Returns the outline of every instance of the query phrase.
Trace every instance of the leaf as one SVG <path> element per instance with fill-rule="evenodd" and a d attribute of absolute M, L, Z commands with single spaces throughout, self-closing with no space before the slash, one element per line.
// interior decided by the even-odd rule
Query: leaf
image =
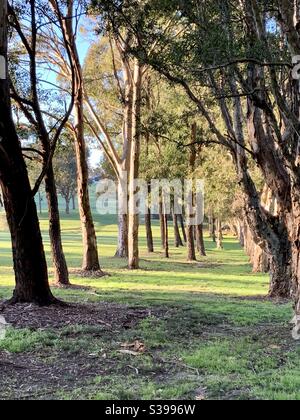
<path fill-rule="evenodd" d="M 131 351 L 132 353 L 136 353 L 138 354 L 147 352 L 146 351 L 146 347 L 144 343 L 139 341 L 140 340 L 137 340 L 132 343 L 125 343 L 120 346 L 127 351 Z"/>

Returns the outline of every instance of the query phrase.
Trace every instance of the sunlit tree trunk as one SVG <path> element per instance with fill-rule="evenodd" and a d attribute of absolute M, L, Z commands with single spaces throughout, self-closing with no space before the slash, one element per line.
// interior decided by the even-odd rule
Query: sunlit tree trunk
<path fill-rule="evenodd" d="M 139 175 L 140 142 L 141 132 L 141 100 L 142 78 L 142 68 L 138 60 L 135 59 L 133 76 L 134 84 L 133 92 L 132 127 L 132 137 L 130 159 L 129 184 L 129 196 L 128 241 L 128 263 L 129 269 L 134 270 L 139 268 L 139 240 L 138 236 L 139 232 L 139 215 L 135 212 L 136 196 L 136 187 L 135 182 Z"/>
<path fill-rule="evenodd" d="M 128 258 L 128 207 L 127 185 L 128 181 L 128 175 L 127 171 L 120 171 L 119 175 L 118 198 L 118 245 L 117 250 L 115 256 L 121 258 Z"/>
<path fill-rule="evenodd" d="M 222 223 L 220 219 L 218 217 L 217 222 L 217 233 L 216 238 L 217 248 L 219 249 L 223 249 L 223 238 L 222 227 Z"/>
<path fill-rule="evenodd" d="M 146 239 L 147 237 L 147 248 L 149 253 L 153 253 L 154 251 L 154 244 L 152 228 L 152 224 L 151 219 L 152 221 L 151 208 L 151 185 L 152 184 L 148 183 L 148 201 L 147 212 L 145 215 Z"/>
<path fill-rule="evenodd" d="M 186 229 L 185 224 L 184 217 L 182 214 L 178 216 L 178 217 L 180 221 L 181 230 L 182 230 L 183 239 L 185 243 L 187 242 Z"/>
<path fill-rule="evenodd" d="M 196 241 L 198 253 L 201 255 L 199 256 L 206 256 L 205 244 L 204 239 L 203 228 L 203 224 L 201 224 L 196 226 Z"/>
<path fill-rule="evenodd" d="M 83 256 L 82 269 L 85 271 L 101 271 L 98 252 L 96 233 L 90 204 L 89 189 L 89 173 L 87 159 L 87 153 L 84 132 L 84 109 L 83 76 L 74 34 L 72 17 L 73 13 L 73 1 L 69 1 L 68 14 L 67 18 L 63 20 L 63 27 L 71 56 L 71 60 L 74 73 L 73 76 L 73 82 L 75 86 L 74 93 L 74 126 L 73 131 L 75 147 L 77 168 L 77 186 L 79 211 L 81 223 L 83 243 Z"/>

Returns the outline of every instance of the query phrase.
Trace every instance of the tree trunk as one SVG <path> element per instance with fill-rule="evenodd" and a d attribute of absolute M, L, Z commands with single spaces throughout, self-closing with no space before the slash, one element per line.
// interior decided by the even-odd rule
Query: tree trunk
<path fill-rule="evenodd" d="M 164 241 L 164 249 L 165 253 L 164 254 L 167 259 L 170 257 L 169 252 L 169 237 L 168 220 L 168 216 L 166 213 L 165 201 L 163 197 L 163 211 L 164 229 L 164 234 L 165 232 Z"/>
<path fill-rule="evenodd" d="M 76 209 L 75 195 L 73 195 L 72 198 L 72 208 L 74 212 Z"/>
<path fill-rule="evenodd" d="M 258 245 L 254 244 L 253 251 L 252 250 L 251 260 L 253 268 L 252 272 L 257 273 L 269 273 L 270 269 L 270 265 L 269 258 L 268 254 Z"/>
<path fill-rule="evenodd" d="M 63 249 L 61 233 L 61 228 L 60 217 L 59 213 L 57 192 L 55 182 L 53 169 L 52 162 L 49 166 L 45 179 L 46 197 L 47 195 L 49 218 L 49 232 L 52 254 L 53 263 L 54 269 L 54 276 L 55 282 L 59 285 L 70 285 L 68 269 Z"/>
<path fill-rule="evenodd" d="M 7 63 L 7 1 L 0 0 L 0 55 L 5 61 L 5 66 L 0 73 L 0 136 L 1 140 L 0 149 L 0 181 L 6 213 L 11 235 L 14 267 L 16 285 L 12 299 L 13 303 L 22 302 L 46 305 L 54 303 L 55 299 L 50 291 L 46 261 L 35 201 L 32 193 L 25 163 L 23 157 L 20 144 L 13 121 L 9 93 L 9 83 Z"/>
<path fill-rule="evenodd" d="M 239 242 L 242 248 L 243 247 L 245 246 L 244 225 L 244 223 L 240 221 L 239 220 L 237 224 L 238 232 L 238 236 Z"/>
<path fill-rule="evenodd" d="M 126 214 L 119 214 L 118 217 L 119 221 L 118 222 L 118 247 L 116 252 L 115 257 L 122 258 L 128 258 L 128 215 Z"/>
<path fill-rule="evenodd" d="M 300 237 L 299 239 L 300 231 L 300 207 L 299 203 L 300 195 L 300 190 L 299 185 L 296 184 L 298 187 L 296 191 L 294 186 L 292 193 L 293 201 L 293 206 L 292 229 L 290 233 L 290 237 L 292 240 L 292 293 L 295 300 L 295 317 L 294 322 L 293 337 L 298 340 L 300 339 Z"/>
<path fill-rule="evenodd" d="M 216 224 L 215 226 L 216 218 L 215 220 L 214 216 L 210 216 L 210 223 L 209 221 L 210 229 L 210 236 L 212 240 L 212 241 L 216 243 L 217 240 L 216 235 Z"/>
<path fill-rule="evenodd" d="M 188 225 L 186 229 L 187 243 L 187 247 L 188 255 L 187 260 L 190 261 L 195 261 L 197 260 L 196 255 L 194 237 L 194 226 L 190 226 Z"/>
<path fill-rule="evenodd" d="M 145 223 L 146 231 L 147 243 L 148 253 L 153 253 L 154 251 L 154 245 L 152 229 L 151 218 L 151 211 L 149 207 L 147 214 L 145 216 Z"/>
<path fill-rule="evenodd" d="M 141 100 L 142 78 L 142 68 L 137 58 L 135 59 L 133 75 L 133 84 L 134 82 L 133 95 L 132 122 L 132 137 L 130 159 L 129 184 L 129 216 L 128 239 L 128 251 L 129 261 L 128 265 L 131 270 L 139 269 L 139 215 L 135 212 L 136 196 L 136 187 L 135 182 L 139 175 L 140 140 L 141 132 Z"/>
<path fill-rule="evenodd" d="M 223 238 L 222 227 L 222 223 L 220 219 L 217 219 L 217 235 L 216 237 L 217 249 L 223 249 Z"/>
<path fill-rule="evenodd" d="M 194 214 L 194 192 L 190 191 L 188 199 L 187 217 L 187 221 L 186 222 L 187 226 L 186 231 L 187 241 L 188 261 L 196 261 L 195 239 L 195 231 L 194 226 L 191 222 L 193 218 Z M 189 165 L 190 173 L 192 176 L 194 175 L 196 159 L 197 155 L 196 150 L 196 146 L 197 126 L 194 122 L 191 127 L 191 141 L 190 150 Z"/>
<path fill-rule="evenodd" d="M 160 223 L 161 241 L 161 245 L 162 249 L 165 249 L 165 223 L 163 211 L 163 204 L 161 199 L 159 206 L 159 215 Z"/>
<path fill-rule="evenodd" d="M 203 225 L 201 224 L 197 226 L 196 227 L 196 239 L 197 249 L 200 255 L 205 257 L 206 255 L 205 245 L 204 240 L 203 229 Z"/>
<path fill-rule="evenodd" d="M 98 253 L 97 240 L 90 203 L 88 182 L 89 178 L 89 173 L 87 159 L 86 146 L 84 134 L 84 113 L 83 76 L 73 28 L 73 19 L 62 19 L 62 25 L 66 38 L 66 46 L 70 53 L 74 72 L 74 90 L 75 94 L 74 101 L 74 129 L 72 130 L 74 138 L 77 168 L 77 187 L 79 211 L 81 223 L 83 243 L 83 258 L 82 269 L 85 271 L 101 271 Z M 72 12 L 70 7 L 68 13 Z"/>
<path fill-rule="evenodd" d="M 15 155 L 14 164 L 18 163 L 19 167 L 18 174 L 15 170 L 13 174 L 7 171 L 5 178 L 0 175 L 7 218 L 12 240 L 12 247 L 16 285 L 11 303 L 35 303 L 41 305 L 49 305 L 56 302 L 49 288 L 47 267 L 35 203 L 32 196 L 28 178 L 26 179 L 25 165 L 21 167 L 21 163 L 20 156 Z M 13 139 L 10 133 L 6 131 L 10 139 Z M 3 167 L 3 163 L 0 157 L 0 167 Z"/>
<path fill-rule="evenodd" d="M 182 240 L 180 233 L 178 222 L 178 215 L 175 214 L 173 209 L 173 217 L 174 235 L 174 244 L 176 248 L 178 248 L 182 246 L 184 246 Z"/>
<path fill-rule="evenodd" d="M 119 258 L 128 258 L 128 196 L 127 191 L 128 179 L 128 175 L 127 171 L 120 171 L 119 175 L 118 192 L 118 247 L 115 256 Z"/>
<path fill-rule="evenodd" d="M 282 247 L 279 252 L 275 254 L 270 257 L 270 284 L 269 297 L 274 298 L 290 298 L 292 294 L 292 270 L 290 254 L 289 249 Z"/>
<path fill-rule="evenodd" d="M 70 200 L 69 198 L 65 198 L 66 206 L 66 214 L 69 215 L 70 213 Z"/>
<path fill-rule="evenodd" d="M 183 239 L 185 243 L 187 242 L 186 227 L 185 228 L 184 218 L 182 214 L 178 216 L 180 221 L 180 224 L 183 236 Z"/>
<path fill-rule="evenodd" d="M 81 221 L 83 244 L 83 258 L 82 269 L 85 271 L 101 271 L 99 259 L 96 234 L 90 204 L 88 180 L 88 170 L 86 150 L 86 146 L 84 137 L 83 110 L 83 106 L 82 87 L 78 87 L 77 92 L 77 97 L 75 101 L 74 117 L 75 123 L 75 146 L 77 166 L 77 177 L 78 199 L 79 212 Z"/>

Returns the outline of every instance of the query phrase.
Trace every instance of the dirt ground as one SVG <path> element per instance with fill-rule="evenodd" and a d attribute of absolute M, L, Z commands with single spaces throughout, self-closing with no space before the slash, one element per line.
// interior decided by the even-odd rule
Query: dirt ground
<path fill-rule="evenodd" d="M 69 349 L 61 349 L 56 353 L 43 345 L 39 350 L 19 353 L 11 353 L 4 351 L 0 351 L 0 399 L 56 399 L 53 390 L 63 393 L 78 387 L 82 387 L 95 377 L 108 375 L 112 373 L 116 374 L 121 369 L 124 374 L 132 372 L 132 367 L 119 367 L 115 360 L 103 357 L 98 354 L 88 353 L 88 349 L 83 348 L 74 352 Z M 86 341 L 102 339 L 104 335 L 117 337 L 125 331 L 132 329 L 140 322 L 149 317 L 162 317 L 165 311 L 161 309 L 154 310 L 131 308 L 127 306 L 110 303 L 98 303 L 96 304 L 78 304 L 65 307 L 54 306 L 46 308 L 41 308 L 34 305 L 28 305 L 2 306 L 0 312 L 8 324 L 16 329 L 28 329 L 32 331 L 51 331 L 58 335 L 64 330 L 64 337 L 74 341 L 79 338 Z M 72 331 L 72 327 L 80 327 L 91 328 L 86 331 Z"/>
<path fill-rule="evenodd" d="M 33 329 L 60 328 L 72 325 L 79 325 L 102 326 L 107 329 L 114 329 L 114 330 L 133 327 L 141 320 L 154 315 L 159 315 L 160 311 L 153 311 L 149 309 L 141 309 L 131 308 L 125 305 L 119 305 L 112 303 L 103 303 L 93 304 L 71 304 L 67 306 L 53 306 L 42 308 L 35 305 L 21 304 L 11 306 L 3 305 L 0 312 L 5 318 L 8 324 L 15 328 L 28 328 Z"/>

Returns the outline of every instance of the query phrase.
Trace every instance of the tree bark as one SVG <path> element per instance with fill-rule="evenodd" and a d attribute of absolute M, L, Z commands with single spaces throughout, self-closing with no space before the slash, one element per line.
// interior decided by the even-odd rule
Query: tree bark
<path fill-rule="evenodd" d="M 219 249 L 223 249 L 223 238 L 222 227 L 222 223 L 220 219 L 217 219 L 217 233 L 216 238 L 217 248 Z"/>
<path fill-rule="evenodd" d="M 68 10 L 66 19 L 59 15 L 62 21 L 62 27 L 66 40 L 66 48 L 69 52 L 73 71 L 72 77 L 74 85 L 74 126 L 72 131 L 74 138 L 76 157 L 77 173 L 78 204 L 81 223 L 83 244 L 83 258 L 82 269 L 85 271 L 101 271 L 98 252 L 97 240 L 90 203 L 88 182 L 89 178 L 89 173 L 87 159 L 86 146 L 84 132 L 84 103 L 83 80 L 83 76 L 73 28 L 73 2 L 68 3 Z M 57 8 L 58 15 L 60 13 Z"/>
<path fill-rule="evenodd" d="M 183 239 L 185 243 L 187 242 L 186 229 L 183 215 L 182 214 L 178 216 L 180 221 L 181 230 L 182 230 Z"/>
<path fill-rule="evenodd" d="M 118 247 L 115 256 L 119 258 L 128 258 L 128 197 L 127 191 L 128 181 L 128 171 L 119 170 L 118 197 Z"/>
<path fill-rule="evenodd" d="M 214 216 L 210 216 L 210 223 L 209 221 L 210 227 L 210 236 L 212 240 L 212 241 L 216 243 L 217 239 L 216 234 L 216 223 L 215 225 L 216 220 Z"/>
<path fill-rule="evenodd" d="M 178 222 L 178 215 L 175 214 L 173 209 L 173 217 L 174 235 L 174 244 L 176 248 L 178 248 L 182 246 L 184 246 L 182 240 L 180 233 Z"/>
<path fill-rule="evenodd" d="M 159 212 L 160 225 L 161 239 L 161 245 L 162 249 L 165 249 L 165 223 L 163 211 L 163 205 L 162 200 L 160 197 Z"/>
<path fill-rule="evenodd" d="M 7 4 L 6 0 L 0 0 L 0 55 L 4 60 L 5 68 L 1 69 L 0 82 L 0 136 L 1 140 L 0 147 L 0 181 L 7 218 L 11 236 L 16 286 L 11 303 L 36 303 L 40 305 L 48 305 L 56 302 L 49 288 L 47 267 L 35 201 L 31 189 L 27 171 L 20 144 L 13 121 L 9 91 L 9 83 L 7 61 Z"/>
<path fill-rule="evenodd" d="M 129 211 L 128 244 L 128 267 L 132 270 L 139 269 L 139 215 L 135 212 L 136 196 L 136 187 L 135 182 L 139 175 L 140 140 L 141 132 L 141 99 L 142 77 L 142 68 L 137 58 L 135 59 L 133 75 L 134 86 L 133 91 L 132 126 L 132 137 L 130 159 L 129 184 Z"/>
<path fill-rule="evenodd" d="M 151 217 L 151 211 L 149 207 L 146 215 L 145 216 L 145 223 L 146 231 L 147 243 L 148 253 L 153 253 L 154 251 L 154 245 L 152 228 Z"/>
<path fill-rule="evenodd" d="M 270 265 L 269 258 L 268 254 L 258 245 L 254 244 L 251 257 L 251 262 L 253 267 L 252 271 L 254 272 L 252 273 L 269 273 L 270 269 Z"/>
<path fill-rule="evenodd" d="M 200 255 L 205 257 L 206 255 L 205 245 L 204 240 L 203 230 L 203 226 L 202 224 L 196 226 L 196 239 L 197 249 Z"/>
<path fill-rule="evenodd" d="M 56 188 L 52 163 L 49 164 L 48 170 L 45 177 L 45 182 L 46 194 L 48 203 L 49 221 L 49 232 L 52 254 L 53 263 L 54 269 L 54 276 L 55 282 L 59 285 L 70 285 L 68 269 L 63 249 L 61 233 L 61 227 L 58 203 L 57 191 Z"/>
<path fill-rule="evenodd" d="M 186 231 L 187 241 L 188 261 L 196 261 L 195 237 L 195 231 L 194 226 L 191 222 L 193 216 L 194 208 L 193 210 L 194 202 L 194 194 L 191 190 L 190 194 L 187 212 L 187 223 L 186 221 L 187 226 Z M 190 174 L 192 175 L 194 174 L 196 159 L 196 146 L 197 126 L 194 122 L 191 127 L 191 140 L 190 151 L 189 164 Z"/>
<path fill-rule="evenodd" d="M 78 199 L 78 204 L 82 230 L 83 246 L 83 258 L 82 269 L 85 271 L 101 271 L 98 252 L 97 240 L 90 203 L 88 180 L 88 169 L 86 151 L 86 146 L 84 136 L 84 126 L 82 86 L 80 84 L 76 90 L 77 93 L 75 101 L 74 113 L 75 129 L 75 146 L 77 166 L 77 177 Z"/>
<path fill-rule="evenodd" d="M 65 198 L 66 206 L 66 214 L 69 215 L 70 213 L 70 200 L 69 198 Z"/>
<path fill-rule="evenodd" d="M 196 255 L 195 245 L 194 238 L 194 226 L 190 226 L 188 225 L 186 229 L 187 243 L 187 249 L 188 253 L 187 260 L 190 261 L 195 261 L 197 260 Z"/>
<path fill-rule="evenodd" d="M 164 231 L 164 254 L 167 259 L 170 257 L 169 252 L 169 237 L 168 220 L 168 216 L 166 213 L 165 201 L 163 197 L 163 213 Z"/>
<path fill-rule="evenodd" d="M 116 252 L 115 257 L 122 258 L 128 258 L 128 215 L 126 214 L 119 214 L 118 217 L 118 247 Z"/>
<path fill-rule="evenodd" d="M 239 242 L 242 248 L 243 247 L 245 246 L 245 242 L 244 227 L 244 222 L 242 222 L 239 220 L 238 219 L 237 224 L 238 236 Z"/>
<path fill-rule="evenodd" d="M 72 208 L 74 212 L 76 210 L 76 206 L 75 197 L 73 194 L 72 199 Z"/>

